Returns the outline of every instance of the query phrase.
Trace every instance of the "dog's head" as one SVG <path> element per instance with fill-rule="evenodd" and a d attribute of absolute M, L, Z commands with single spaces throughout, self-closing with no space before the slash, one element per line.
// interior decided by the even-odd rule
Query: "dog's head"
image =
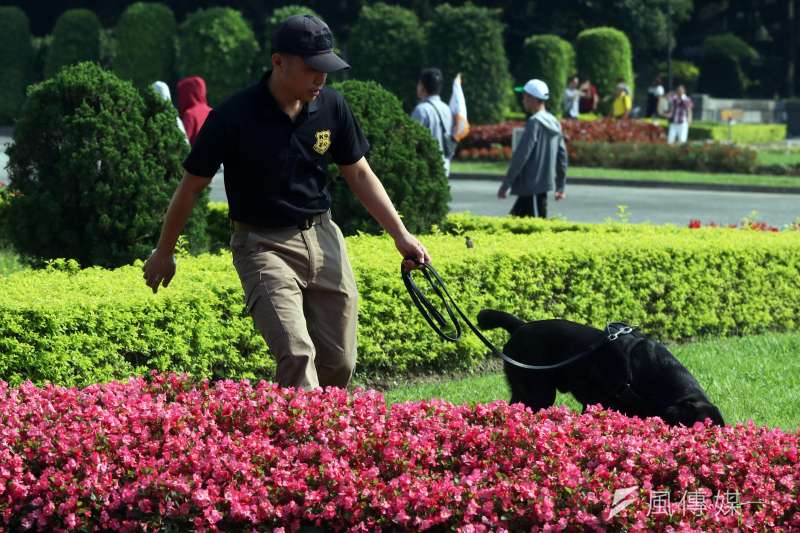
<path fill-rule="evenodd" d="M 713 424 L 721 426 L 725 425 L 723 417 L 718 408 L 706 400 L 694 399 L 687 399 L 665 409 L 662 419 L 670 425 L 677 425 L 682 424 L 686 426 L 691 426 L 696 422 L 704 422 L 706 418 L 710 418 Z"/>

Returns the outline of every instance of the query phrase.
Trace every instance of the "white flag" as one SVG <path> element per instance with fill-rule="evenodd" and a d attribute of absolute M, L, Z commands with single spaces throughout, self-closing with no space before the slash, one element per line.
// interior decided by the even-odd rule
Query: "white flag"
<path fill-rule="evenodd" d="M 461 76 L 459 72 L 453 80 L 452 92 L 449 104 L 453 118 L 452 136 L 456 141 L 460 141 L 468 135 L 470 128 L 467 118 L 467 111 L 466 102 L 461 83 Z"/>

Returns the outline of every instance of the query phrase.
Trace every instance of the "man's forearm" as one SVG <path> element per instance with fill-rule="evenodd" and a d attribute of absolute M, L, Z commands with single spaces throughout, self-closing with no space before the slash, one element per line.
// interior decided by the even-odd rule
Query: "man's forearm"
<path fill-rule="evenodd" d="M 170 253 L 174 250 L 179 236 L 191 214 L 192 210 L 203 187 L 198 188 L 197 185 L 191 186 L 189 180 L 205 179 L 189 176 L 185 176 L 176 189 L 173 195 L 166 213 L 157 247 L 160 251 Z"/>
<path fill-rule="evenodd" d="M 370 214 L 380 225 L 385 231 L 395 238 L 407 231 L 382 184 L 369 166 L 365 161 L 357 163 L 347 170 L 342 169 L 342 173 L 349 187 Z"/>

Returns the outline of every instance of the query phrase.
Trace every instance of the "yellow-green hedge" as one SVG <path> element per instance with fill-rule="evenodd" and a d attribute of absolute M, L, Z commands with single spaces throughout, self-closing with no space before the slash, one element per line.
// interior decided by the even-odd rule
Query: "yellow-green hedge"
<path fill-rule="evenodd" d="M 800 232 L 767 233 L 729 229 L 693 229 L 617 224 L 591 225 L 541 221 L 499 220 L 465 216 L 448 218 L 448 232 L 424 237 L 434 263 L 466 312 L 473 317 L 483 306 L 507 310 L 529 320 L 557 316 L 601 326 L 612 320 L 628 321 L 663 339 L 684 339 L 699 335 L 748 334 L 768 329 L 797 329 L 800 312 Z M 187 371 L 204 377 L 271 377 L 274 365 L 243 307 L 241 288 L 227 251 L 221 254 L 179 259 L 177 276 L 170 287 L 154 296 L 144 285 L 139 265 L 110 270 L 92 269 L 75 272 L 29 272 L 8 276 L 0 298 L 0 378 L 16 383 L 25 379 L 80 385 L 143 373 L 149 369 Z M 441 342 L 413 308 L 399 277 L 399 256 L 387 237 L 359 236 L 346 239 L 361 292 L 358 374 L 371 377 L 420 371 L 468 368 L 485 358 L 487 352 L 472 334 L 459 344 Z M 463 233 L 468 233 L 475 244 L 472 249 L 465 246 Z M 505 335 L 495 331 L 494 339 L 501 343 Z"/>

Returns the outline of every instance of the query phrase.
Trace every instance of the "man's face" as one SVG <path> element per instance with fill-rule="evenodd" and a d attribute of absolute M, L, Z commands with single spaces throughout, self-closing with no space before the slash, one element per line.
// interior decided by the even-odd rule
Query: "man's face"
<path fill-rule="evenodd" d="M 416 90 L 417 98 L 421 100 L 427 97 L 427 91 L 426 91 L 422 82 L 418 82 Z"/>
<path fill-rule="evenodd" d="M 573 89 L 578 87 L 579 81 L 577 77 L 573 78 L 572 78 L 569 83 L 570 88 L 574 88 Z"/>
<path fill-rule="evenodd" d="M 280 53 L 275 53 L 273 57 L 273 63 L 274 73 L 277 73 L 283 87 L 295 98 L 305 103 L 312 101 L 318 96 L 327 79 L 327 73 L 316 70 L 306 64 L 300 56 Z"/>
<path fill-rule="evenodd" d="M 685 95 L 685 90 L 684 86 L 681 85 L 677 87 L 676 92 L 679 97 L 681 97 Z"/>
<path fill-rule="evenodd" d="M 533 112 L 538 106 L 538 100 L 537 100 L 527 92 L 523 92 L 523 105 L 524 109 L 528 112 Z"/>

